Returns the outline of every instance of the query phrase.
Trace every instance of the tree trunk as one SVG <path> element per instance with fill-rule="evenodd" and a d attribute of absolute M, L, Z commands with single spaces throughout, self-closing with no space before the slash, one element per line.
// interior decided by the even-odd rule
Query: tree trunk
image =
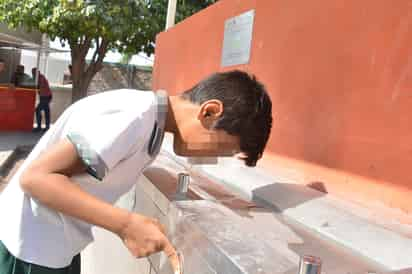
<path fill-rule="evenodd" d="M 84 69 L 79 69 L 75 70 L 73 67 L 72 77 L 73 81 L 72 90 L 72 103 L 73 103 L 87 96 L 88 87 L 89 87 L 91 81 L 95 74 L 91 75 L 89 75 L 85 74 Z"/>
<path fill-rule="evenodd" d="M 92 59 L 91 59 L 89 64 L 86 64 L 86 56 L 89 49 L 91 45 L 91 38 L 84 37 L 80 43 L 74 42 L 70 44 L 71 48 L 72 62 L 72 78 L 73 82 L 72 87 L 72 103 L 76 102 L 82 98 L 87 96 L 88 88 L 93 78 L 97 72 L 101 70 L 104 57 L 106 54 L 108 47 L 108 42 L 104 40 L 100 41 L 97 38 L 96 43 L 96 49 Z"/>

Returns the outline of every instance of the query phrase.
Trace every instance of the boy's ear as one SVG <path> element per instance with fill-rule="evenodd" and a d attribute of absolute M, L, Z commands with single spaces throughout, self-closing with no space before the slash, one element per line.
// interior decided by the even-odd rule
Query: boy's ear
<path fill-rule="evenodd" d="M 205 102 L 200 106 L 200 113 L 201 113 L 203 117 L 209 117 L 211 116 L 216 118 L 222 115 L 223 113 L 223 104 L 220 100 L 214 99 L 213 99 Z"/>

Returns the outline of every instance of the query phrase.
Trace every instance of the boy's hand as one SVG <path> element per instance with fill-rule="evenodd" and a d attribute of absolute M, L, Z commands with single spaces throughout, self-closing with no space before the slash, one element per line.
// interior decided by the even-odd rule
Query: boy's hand
<path fill-rule="evenodd" d="M 157 252 L 164 251 L 171 263 L 174 270 L 179 270 L 179 259 L 176 251 L 167 238 L 166 233 L 164 228 L 157 220 L 140 215 L 131 213 L 128 218 L 128 222 L 120 232 L 119 235 L 130 252 L 137 258 L 146 257 Z"/>

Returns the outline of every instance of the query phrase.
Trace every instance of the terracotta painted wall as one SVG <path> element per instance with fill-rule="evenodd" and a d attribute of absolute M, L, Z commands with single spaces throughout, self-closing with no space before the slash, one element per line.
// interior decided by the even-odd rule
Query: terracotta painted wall
<path fill-rule="evenodd" d="M 154 74 L 154 89 L 163 88 L 174 94 L 181 92 L 212 72 L 238 68 L 254 73 L 266 86 L 273 102 L 274 125 L 267 151 L 261 164 L 267 166 L 278 175 L 298 183 L 311 184 L 318 188 L 364 203 L 385 204 L 408 213 L 412 212 L 412 6 L 412 0 L 312 0 L 221 0 L 216 4 L 190 18 L 158 36 Z M 251 9 L 256 10 L 251 60 L 249 65 L 226 68 L 220 68 L 224 26 L 224 20 Z"/>

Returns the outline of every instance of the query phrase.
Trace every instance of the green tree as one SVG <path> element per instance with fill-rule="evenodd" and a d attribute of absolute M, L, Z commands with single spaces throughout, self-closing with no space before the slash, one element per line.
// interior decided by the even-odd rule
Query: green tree
<path fill-rule="evenodd" d="M 155 35 L 164 29 L 167 10 L 167 0 L 18 0 L 0 0 L 0 21 L 8 24 L 10 28 L 23 27 L 29 30 L 37 30 L 48 35 L 53 40 L 58 38 L 63 45 L 67 44 L 71 47 L 73 90 L 73 102 L 85 96 L 89 85 L 93 77 L 102 67 L 103 59 L 109 50 L 117 50 L 122 53 L 130 55 L 143 51 L 151 55 L 154 51 Z M 179 0 L 176 18 L 178 22 L 218 0 Z M 94 49 L 91 60 L 86 61 L 86 56 L 90 48 Z"/>

